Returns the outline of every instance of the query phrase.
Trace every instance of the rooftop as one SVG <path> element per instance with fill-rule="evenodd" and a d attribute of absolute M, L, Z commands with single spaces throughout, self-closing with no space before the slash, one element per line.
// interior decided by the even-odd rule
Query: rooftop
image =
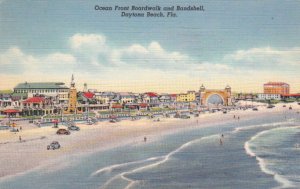
<path fill-rule="evenodd" d="M 32 82 L 34 83 L 24 82 L 26 83 L 21 83 L 17 85 L 14 89 L 68 89 L 67 85 L 66 87 L 65 84 L 66 83 L 58 82 Z"/>
<path fill-rule="evenodd" d="M 84 97 L 90 99 L 94 97 L 94 93 L 88 92 L 84 92 L 83 95 Z"/>
<path fill-rule="evenodd" d="M 33 98 L 29 98 L 22 102 L 25 103 L 40 103 L 44 101 L 44 98 L 42 97 L 31 97 Z"/>
<path fill-rule="evenodd" d="M 282 82 L 269 82 L 264 84 L 265 85 L 271 85 L 280 86 L 285 85 L 289 85 L 289 84 Z"/>

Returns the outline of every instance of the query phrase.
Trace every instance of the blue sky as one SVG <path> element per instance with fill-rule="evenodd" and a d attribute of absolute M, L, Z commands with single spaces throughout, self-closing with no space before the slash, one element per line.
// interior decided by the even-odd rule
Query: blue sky
<path fill-rule="evenodd" d="M 290 83 L 293 92 L 300 92 L 300 82 L 299 78 L 300 68 L 300 21 L 300 1 L 241 1 L 235 0 L 225 1 L 90 1 L 6 1 L 0 0 L 0 79 L 6 82 L 1 82 L 0 88 L 11 88 L 19 82 L 30 81 L 60 81 L 69 82 L 70 77 L 73 72 L 80 89 L 85 81 L 89 87 L 101 90 L 132 91 L 183 92 L 187 90 L 198 90 L 200 84 L 204 83 L 208 88 L 223 88 L 227 84 L 231 85 L 234 91 L 255 92 L 261 92 L 263 83 L 270 81 L 284 81 Z M 177 18 L 126 18 L 120 16 L 121 11 L 94 11 L 94 5 L 109 6 L 153 6 L 158 5 L 162 7 L 169 6 L 204 5 L 205 12 L 190 11 L 176 12 Z"/>

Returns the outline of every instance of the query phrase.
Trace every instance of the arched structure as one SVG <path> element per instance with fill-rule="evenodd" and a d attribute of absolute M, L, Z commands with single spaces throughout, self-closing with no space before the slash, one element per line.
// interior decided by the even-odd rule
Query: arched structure
<path fill-rule="evenodd" d="M 232 105 L 231 94 L 231 90 L 230 86 L 226 86 L 226 88 L 224 89 L 207 89 L 202 85 L 199 92 L 200 94 L 200 105 L 204 105 L 206 106 L 210 104 L 221 105 L 228 106 Z"/>

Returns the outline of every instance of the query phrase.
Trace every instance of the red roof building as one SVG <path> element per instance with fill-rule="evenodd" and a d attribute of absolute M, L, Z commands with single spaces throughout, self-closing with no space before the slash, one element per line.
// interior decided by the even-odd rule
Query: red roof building
<path fill-rule="evenodd" d="M 158 95 L 156 93 L 152 92 L 147 92 L 149 93 L 145 93 L 150 97 L 157 97 Z"/>
<path fill-rule="evenodd" d="M 94 97 L 94 93 L 89 92 L 85 92 L 84 91 L 83 96 L 88 99 L 92 99 Z"/>
<path fill-rule="evenodd" d="M 33 98 L 29 98 L 22 102 L 25 103 L 40 103 L 44 102 L 45 99 L 42 97 L 31 97 Z"/>

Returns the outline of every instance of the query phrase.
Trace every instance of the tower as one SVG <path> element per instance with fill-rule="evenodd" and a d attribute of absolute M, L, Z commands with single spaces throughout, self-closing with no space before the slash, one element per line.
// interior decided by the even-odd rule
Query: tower
<path fill-rule="evenodd" d="M 73 114 L 71 113 L 76 113 L 77 105 L 77 91 L 75 87 L 74 77 L 72 73 L 72 76 L 70 86 L 69 95 L 68 95 L 69 97 L 69 101 L 68 108 L 66 112 L 66 113 Z"/>
<path fill-rule="evenodd" d="M 231 92 L 231 88 L 228 84 L 225 88 L 226 94 L 227 92 L 227 97 L 226 101 L 227 101 L 226 105 L 228 106 L 232 105 Z"/>
<path fill-rule="evenodd" d="M 200 105 L 204 105 L 204 101 L 203 97 L 206 89 L 205 88 L 203 84 L 202 84 L 199 90 L 199 91 Z"/>
<path fill-rule="evenodd" d="M 87 85 L 87 83 L 84 83 L 84 87 L 83 92 L 88 92 Z"/>

